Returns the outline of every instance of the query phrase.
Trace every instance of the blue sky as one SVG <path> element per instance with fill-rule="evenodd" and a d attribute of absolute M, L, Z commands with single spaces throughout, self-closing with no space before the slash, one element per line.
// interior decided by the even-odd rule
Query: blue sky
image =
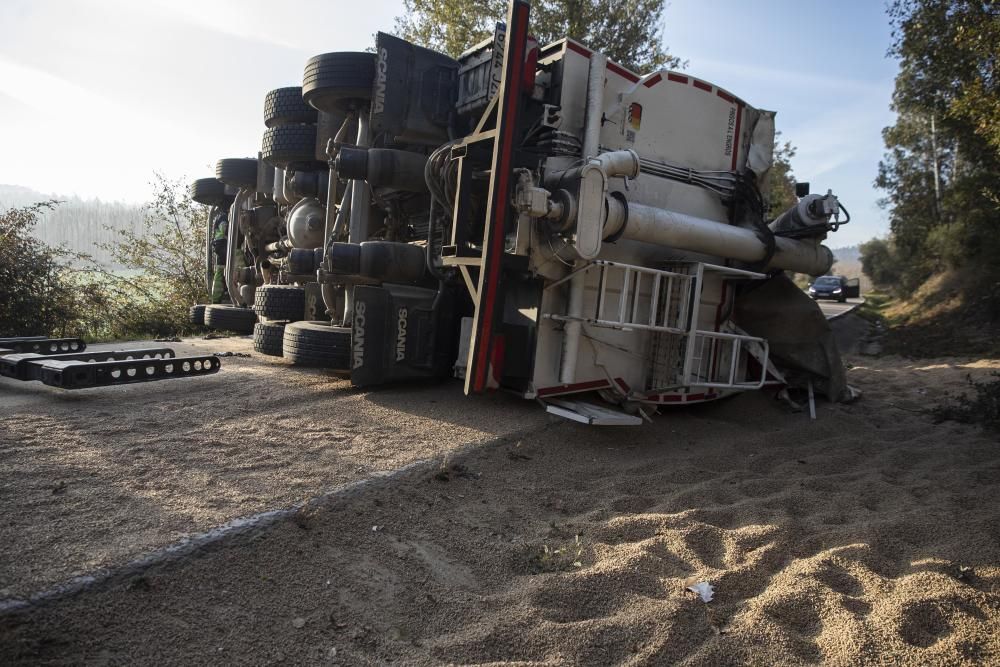
<path fill-rule="evenodd" d="M 364 50 L 376 30 L 391 30 L 402 3 L 398 0 L 358 2 L 307 0 L 277 4 L 269 0 L 2 0 L 0 6 L 0 181 L 47 192 L 132 201 L 148 200 L 152 171 L 192 178 L 210 174 L 215 158 L 255 154 L 262 132 L 262 100 L 267 89 L 300 83 L 302 66 L 309 56 L 329 50 Z M 871 186 L 882 151 L 880 130 L 894 120 L 889 105 L 896 64 L 885 58 L 890 29 L 879 0 L 838 2 L 792 1 L 673 0 L 665 13 L 665 40 L 671 51 L 689 61 L 688 71 L 735 92 L 753 105 L 778 111 L 777 126 L 799 151 L 792 164 L 799 179 L 811 181 L 814 191 L 833 188 L 856 219 L 829 241 L 832 246 L 850 245 L 886 231 L 885 214 L 875 205 L 879 195 Z"/>
<path fill-rule="evenodd" d="M 778 131 L 799 150 L 792 163 L 797 179 L 810 182 L 814 192 L 832 189 L 849 209 L 854 220 L 828 240 L 831 246 L 851 245 L 888 232 L 885 212 L 876 205 L 881 194 L 871 187 L 883 149 L 881 130 L 895 121 L 889 108 L 897 64 L 884 56 L 890 44 L 890 30 L 883 3 L 878 0 L 848 0 L 840 2 L 799 1 L 673 0 L 666 11 L 665 42 L 673 53 L 688 60 L 688 71 L 730 90 L 755 106 L 775 110 Z"/>

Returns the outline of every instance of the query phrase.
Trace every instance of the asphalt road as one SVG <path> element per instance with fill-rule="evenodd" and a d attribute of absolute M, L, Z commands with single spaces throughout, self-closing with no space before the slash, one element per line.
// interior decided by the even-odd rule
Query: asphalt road
<path fill-rule="evenodd" d="M 852 310 L 864 302 L 864 298 L 851 298 L 844 303 L 840 303 L 836 301 L 828 300 L 818 300 L 817 302 L 827 319 L 831 319 L 848 312 Z"/>

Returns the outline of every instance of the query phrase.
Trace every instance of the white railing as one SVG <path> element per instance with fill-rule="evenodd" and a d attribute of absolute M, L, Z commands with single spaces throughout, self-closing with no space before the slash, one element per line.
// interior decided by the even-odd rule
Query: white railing
<path fill-rule="evenodd" d="M 597 272 L 597 298 L 589 310 L 578 315 L 543 312 L 542 318 L 564 322 L 572 322 L 624 331 L 649 331 L 653 336 L 648 361 L 647 391 L 660 391 L 682 387 L 757 389 L 765 385 L 770 347 L 766 340 L 740 333 L 700 330 L 698 326 L 703 280 L 706 273 L 720 273 L 739 279 L 764 279 L 765 275 L 745 270 L 696 262 L 672 264 L 665 269 L 655 269 L 605 260 L 592 260 L 561 279 L 547 286 L 545 290 L 551 290 L 583 274 Z M 747 360 L 754 357 L 760 365 L 760 375 L 748 378 Z"/>
<path fill-rule="evenodd" d="M 769 347 L 765 339 L 739 334 L 705 331 L 694 331 L 693 344 L 688 346 L 681 383 L 686 386 L 750 389 L 759 389 L 765 384 Z M 741 356 L 744 351 L 751 353 L 750 346 L 758 346 L 753 355 L 761 365 L 760 377 L 747 379 L 745 364 L 747 357 Z"/>
<path fill-rule="evenodd" d="M 688 332 L 691 307 L 691 296 L 696 279 L 695 275 L 631 265 L 604 260 L 593 260 L 545 289 L 556 288 L 581 273 L 598 272 L 598 293 L 595 306 L 590 315 L 573 316 L 568 314 L 546 313 L 543 317 L 558 321 L 576 321 L 594 326 L 623 330 L 644 330 L 663 333 L 684 334 Z"/>

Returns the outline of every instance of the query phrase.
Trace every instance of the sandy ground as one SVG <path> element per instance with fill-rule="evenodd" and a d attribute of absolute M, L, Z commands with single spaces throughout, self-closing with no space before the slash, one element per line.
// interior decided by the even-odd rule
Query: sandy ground
<path fill-rule="evenodd" d="M 0 378 L 0 494 L 4 499 L 0 530 L 0 600 L 22 596 L 94 569 L 119 565 L 143 553 L 236 517 L 294 504 L 329 489 L 474 443 L 546 424 L 547 416 L 532 404 L 502 394 L 471 402 L 455 400 L 462 391 L 451 383 L 359 392 L 343 379 L 320 370 L 291 369 L 281 360 L 254 353 L 249 337 L 180 342 L 115 344 L 118 349 L 168 345 L 180 354 L 215 352 L 253 353 L 252 358 L 226 357 L 218 375 L 73 392 Z"/>
<path fill-rule="evenodd" d="M 263 399 L 255 379 L 270 372 L 267 360 L 231 360 L 223 374 L 206 380 L 136 387 L 116 396 L 54 399 L 43 390 L 26 398 L 0 398 L 13 416 L 0 426 L 4 512 L 0 545 L 6 594 L 22 594 L 101 564 L 113 565 L 225 517 L 289 503 L 352 479 L 372 478 L 370 483 L 332 496 L 260 532 L 228 537 L 190 557 L 113 578 L 85 591 L 0 617 L 0 662 L 129 664 L 418 664 L 516 662 L 527 664 L 983 664 L 1000 662 L 1000 445 L 970 425 L 933 424 L 919 410 L 962 388 L 966 374 L 985 375 L 1000 361 L 967 359 L 924 361 L 848 356 L 850 381 L 867 393 L 853 405 L 820 404 L 816 422 L 761 393 L 666 414 L 640 429 L 596 429 L 548 420 L 534 405 L 500 397 L 462 401 L 455 385 L 361 393 L 320 373 L 284 374 L 290 385 Z M 707 604 L 684 588 L 697 580 L 713 584 L 716 598 Z M 430 458 L 402 474 L 380 479 L 371 473 Z M 295 443 L 281 437 L 279 425 L 298 426 Z M 193 391 L 194 383 L 217 383 L 218 392 Z M 844 330 L 862 326 L 848 315 Z M 267 419 L 250 415 L 269 406 Z"/>

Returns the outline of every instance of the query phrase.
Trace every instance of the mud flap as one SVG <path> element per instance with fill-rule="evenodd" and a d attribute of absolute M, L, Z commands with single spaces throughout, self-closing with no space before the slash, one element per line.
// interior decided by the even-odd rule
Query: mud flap
<path fill-rule="evenodd" d="M 806 388 L 811 378 L 815 389 L 833 401 L 849 401 L 854 397 L 847 385 L 844 367 L 829 323 L 816 303 L 783 273 L 764 281 L 748 285 L 737 295 L 732 319 L 742 329 L 753 336 L 764 338 L 769 342 L 771 357 L 784 374 L 790 386 Z"/>
<path fill-rule="evenodd" d="M 372 286 L 358 286 L 354 288 L 355 311 L 352 335 L 352 359 L 351 382 L 356 386 L 368 386 L 403 380 L 450 376 L 454 359 L 453 300 L 450 291 L 443 292 L 439 298 L 434 290 L 410 286 L 384 284 L 380 287 Z"/>

